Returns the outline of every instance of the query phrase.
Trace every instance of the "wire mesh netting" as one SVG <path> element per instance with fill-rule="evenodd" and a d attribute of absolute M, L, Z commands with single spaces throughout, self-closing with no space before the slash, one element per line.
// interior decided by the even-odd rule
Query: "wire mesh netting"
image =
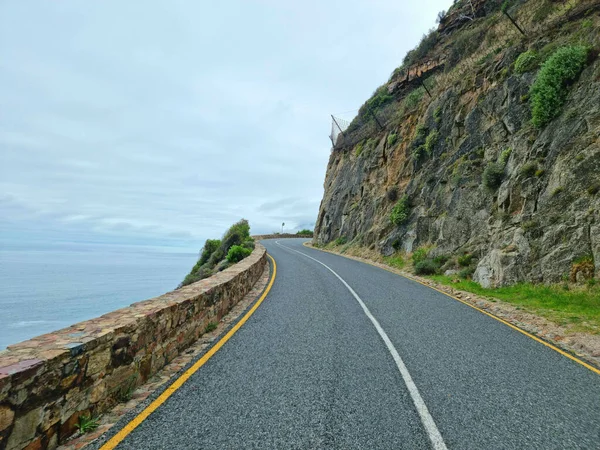
<path fill-rule="evenodd" d="M 331 115 L 332 121 L 330 138 L 332 142 L 333 146 L 335 146 L 337 142 L 338 137 L 347 129 L 350 124 L 350 121 L 337 117 L 332 116 Z"/>

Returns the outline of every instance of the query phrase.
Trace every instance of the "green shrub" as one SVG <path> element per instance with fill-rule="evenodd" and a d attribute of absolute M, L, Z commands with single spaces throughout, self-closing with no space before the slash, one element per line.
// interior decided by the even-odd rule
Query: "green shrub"
<path fill-rule="evenodd" d="M 207 239 L 205 242 L 200 258 L 197 263 L 199 267 L 200 266 L 206 263 L 214 251 L 220 246 L 221 242 L 219 239 Z"/>
<path fill-rule="evenodd" d="M 406 109 L 411 110 L 415 108 L 421 101 L 425 93 L 425 89 L 423 87 L 419 87 L 408 94 L 405 98 L 403 104 Z"/>
<path fill-rule="evenodd" d="M 520 175 L 524 177 L 525 178 L 529 178 L 535 175 L 535 174 L 537 170 L 537 164 L 534 162 L 528 162 L 521 167 L 519 171 Z"/>
<path fill-rule="evenodd" d="M 471 266 L 467 267 L 466 267 L 460 270 L 458 274 L 459 278 L 466 279 L 470 279 L 475 271 L 475 267 Z"/>
<path fill-rule="evenodd" d="M 438 131 L 434 129 L 428 135 L 425 141 L 425 150 L 429 156 L 430 154 L 431 156 L 434 147 L 436 144 L 439 138 L 439 133 Z"/>
<path fill-rule="evenodd" d="M 432 275 L 437 273 L 439 267 L 433 260 L 429 259 L 425 259 L 416 263 L 414 267 L 415 269 L 415 273 L 419 275 Z"/>
<path fill-rule="evenodd" d="M 498 159 L 498 161 L 503 167 L 506 166 L 507 163 L 512 152 L 512 148 L 508 148 L 503 151 Z"/>
<path fill-rule="evenodd" d="M 504 176 L 504 166 L 497 162 L 491 162 L 485 167 L 482 178 L 484 186 L 491 190 L 497 189 L 502 183 Z"/>
<path fill-rule="evenodd" d="M 593 184 L 587 188 L 587 191 L 589 195 L 596 195 L 600 190 L 600 183 L 595 183 Z"/>
<path fill-rule="evenodd" d="M 426 259 L 429 253 L 429 248 L 425 247 L 419 247 L 413 252 L 411 258 L 414 266 L 415 264 L 415 267 L 417 263 Z"/>
<path fill-rule="evenodd" d="M 403 254 L 398 252 L 390 256 L 384 258 L 385 263 L 390 266 L 400 269 L 404 268 L 406 264 L 406 262 L 404 259 Z"/>
<path fill-rule="evenodd" d="M 428 134 L 429 129 L 426 125 L 422 124 L 420 124 L 416 127 L 415 132 L 415 140 L 420 140 L 425 138 Z"/>
<path fill-rule="evenodd" d="M 450 258 L 448 255 L 439 255 L 433 258 L 433 262 L 439 267 L 443 266 Z"/>
<path fill-rule="evenodd" d="M 251 254 L 251 250 L 247 248 L 243 247 L 239 245 L 233 245 L 229 250 L 226 257 L 228 262 L 233 263 L 237 263 Z"/>
<path fill-rule="evenodd" d="M 396 204 L 392 209 L 390 216 L 390 220 L 394 225 L 399 226 L 405 223 L 408 219 L 410 211 L 410 207 L 408 203 L 408 199 L 407 196 L 403 196 Z"/>
<path fill-rule="evenodd" d="M 248 238 L 243 242 L 241 246 L 247 249 L 253 250 L 255 247 L 255 243 L 253 238 Z"/>
<path fill-rule="evenodd" d="M 389 94 L 385 85 L 377 89 L 373 95 L 366 103 L 369 108 L 373 111 L 375 111 L 383 106 L 392 100 L 393 96 Z"/>
<path fill-rule="evenodd" d="M 204 333 L 208 333 L 213 331 L 218 328 L 218 323 L 216 322 L 211 321 L 205 326 Z"/>
<path fill-rule="evenodd" d="M 313 236 L 314 232 L 308 229 L 303 229 L 299 231 L 296 234 L 300 236 L 311 237 Z"/>
<path fill-rule="evenodd" d="M 514 70 L 516 74 L 521 74 L 534 70 L 538 65 L 538 56 L 536 52 L 532 50 L 528 50 L 528 51 L 521 53 L 516 60 L 514 64 Z"/>
<path fill-rule="evenodd" d="M 438 41 L 439 35 L 435 29 L 431 29 L 428 33 L 423 36 L 419 44 L 416 48 L 412 50 L 407 53 L 403 60 L 403 67 L 408 67 L 420 61 L 434 48 Z"/>
<path fill-rule="evenodd" d="M 347 243 L 347 238 L 344 236 L 339 236 L 334 242 L 335 245 L 338 246 L 343 245 Z"/>
<path fill-rule="evenodd" d="M 81 415 L 78 419 L 78 423 L 75 425 L 79 432 L 83 434 L 93 431 L 99 427 L 98 418 L 94 417 L 90 415 Z"/>
<path fill-rule="evenodd" d="M 467 253 L 458 257 L 457 260 L 458 264 L 462 267 L 466 267 L 471 265 L 473 259 L 473 255 L 469 253 Z"/>
<path fill-rule="evenodd" d="M 535 176 L 539 178 L 540 177 L 542 177 L 545 173 L 546 172 L 545 169 L 542 168 L 537 170 L 536 169 Z"/>
<path fill-rule="evenodd" d="M 360 156 L 363 150 L 364 143 L 362 142 L 360 142 L 355 148 L 355 154 L 357 157 Z"/>
<path fill-rule="evenodd" d="M 560 109 L 568 94 L 567 86 L 575 80 L 584 68 L 587 58 L 588 48 L 580 45 L 559 48 L 544 62 L 535 81 L 530 90 L 530 95 L 532 114 L 532 122 L 536 127 L 541 128 L 560 113 Z"/>
<path fill-rule="evenodd" d="M 433 117 L 435 122 L 438 123 L 440 122 L 441 118 L 442 109 L 441 106 L 439 106 L 434 110 Z"/>
<path fill-rule="evenodd" d="M 395 133 L 390 133 L 387 138 L 387 146 L 390 147 L 394 145 L 396 143 L 397 139 L 397 134 Z"/>
<path fill-rule="evenodd" d="M 425 145 L 421 145 L 414 148 L 411 153 L 411 158 L 415 161 L 417 161 L 426 154 Z"/>

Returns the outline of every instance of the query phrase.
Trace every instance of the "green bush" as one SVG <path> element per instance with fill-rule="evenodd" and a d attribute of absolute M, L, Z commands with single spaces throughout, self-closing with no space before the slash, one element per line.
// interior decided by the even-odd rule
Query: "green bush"
<path fill-rule="evenodd" d="M 392 100 L 393 96 L 389 94 L 385 85 L 378 88 L 370 99 L 366 103 L 367 107 L 374 111 L 380 108 Z"/>
<path fill-rule="evenodd" d="M 508 148 L 503 151 L 498 159 L 498 161 L 503 167 L 506 166 L 507 163 L 512 152 L 512 148 Z"/>
<path fill-rule="evenodd" d="M 364 145 L 364 142 L 360 142 L 355 148 L 355 155 L 358 157 L 362 153 Z"/>
<path fill-rule="evenodd" d="M 425 90 L 422 86 L 410 92 L 405 98 L 404 101 L 404 107 L 409 110 L 414 109 L 421 101 L 425 93 Z"/>
<path fill-rule="evenodd" d="M 254 242 L 250 235 L 250 227 L 247 220 L 242 219 L 231 226 L 224 235 L 221 240 L 207 240 L 204 246 L 199 259 L 190 272 L 184 279 L 179 287 L 187 285 L 208 277 L 212 275 L 216 266 L 227 257 L 228 253 L 232 246 L 238 246 L 242 247 L 249 252 L 254 248 Z"/>
<path fill-rule="evenodd" d="M 405 56 L 403 60 L 403 67 L 409 67 L 423 59 L 435 46 L 437 44 L 439 36 L 435 29 L 431 29 L 428 33 L 423 36 L 418 46 L 414 49 L 408 52 Z"/>
<path fill-rule="evenodd" d="M 521 167 L 519 171 L 520 175 L 524 177 L 524 178 L 528 178 L 532 177 L 536 174 L 537 168 L 537 164 L 534 162 L 528 162 Z"/>
<path fill-rule="evenodd" d="M 344 236 L 339 236 L 334 242 L 334 243 L 336 246 L 340 246 L 346 244 L 347 242 L 347 238 Z"/>
<path fill-rule="evenodd" d="M 432 275 L 437 273 L 439 267 L 433 260 L 429 259 L 425 259 L 415 264 L 415 273 L 419 275 Z"/>
<path fill-rule="evenodd" d="M 530 90 L 530 95 L 532 114 L 532 122 L 536 127 L 541 128 L 560 113 L 560 109 L 568 94 L 567 86 L 576 79 L 583 69 L 587 61 L 588 48 L 581 45 L 560 47 L 544 62 L 535 81 Z"/>
<path fill-rule="evenodd" d="M 538 56 L 536 52 L 532 50 L 528 50 L 528 51 L 521 53 L 516 60 L 514 64 L 514 70 L 516 74 L 521 74 L 534 70 L 538 65 Z"/>
<path fill-rule="evenodd" d="M 413 263 L 416 267 L 416 264 L 423 260 L 427 259 L 428 253 L 429 253 L 429 249 L 425 247 L 419 247 L 413 252 L 411 258 Z"/>
<path fill-rule="evenodd" d="M 433 258 L 433 262 L 439 267 L 443 266 L 450 258 L 448 255 L 439 255 Z"/>
<path fill-rule="evenodd" d="M 197 264 L 200 266 L 207 262 L 211 254 L 220 246 L 221 242 L 219 239 L 206 239 L 200 258 Z"/>
<path fill-rule="evenodd" d="M 436 144 L 439 138 L 439 133 L 438 131 L 434 129 L 428 135 L 425 141 L 425 150 L 429 156 L 430 155 L 432 154 L 433 148 Z"/>
<path fill-rule="evenodd" d="M 396 143 L 397 139 L 397 135 L 396 133 L 392 133 L 388 135 L 387 140 L 387 146 L 390 147 L 394 145 Z"/>
<path fill-rule="evenodd" d="M 312 231 L 308 229 L 303 229 L 299 231 L 296 234 L 300 236 L 311 237 L 313 236 L 313 231 Z"/>
<path fill-rule="evenodd" d="M 404 195 L 396 204 L 392 209 L 390 216 L 390 220 L 394 225 L 399 226 L 405 223 L 408 219 L 410 211 L 410 207 L 408 203 L 408 198 Z"/>
<path fill-rule="evenodd" d="M 458 274 L 459 278 L 466 279 L 470 279 L 475 271 L 475 267 L 471 266 L 467 267 L 466 267 L 460 270 Z"/>
<path fill-rule="evenodd" d="M 471 265 L 473 259 L 473 255 L 468 253 L 465 254 L 460 256 L 457 259 L 458 264 L 462 267 L 466 267 Z"/>
<path fill-rule="evenodd" d="M 247 248 L 243 247 L 239 245 L 233 245 L 229 250 L 226 257 L 228 262 L 233 263 L 237 263 L 251 254 L 251 250 Z"/>
<path fill-rule="evenodd" d="M 241 246 L 247 249 L 253 250 L 255 247 L 255 243 L 254 239 L 250 238 L 248 238 L 243 242 Z"/>
<path fill-rule="evenodd" d="M 491 162 L 485 167 L 482 178 L 484 186 L 491 190 L 497 189 L 502 183 L 504 176 L 504 166 L 497 162 Z"/>
<path fill-rule="evenodd" d="M 411 153 L 411 158 L 415 161 L 417 161 L 426 154 L 425 145 L 421 145 L 414 148 Z"/>

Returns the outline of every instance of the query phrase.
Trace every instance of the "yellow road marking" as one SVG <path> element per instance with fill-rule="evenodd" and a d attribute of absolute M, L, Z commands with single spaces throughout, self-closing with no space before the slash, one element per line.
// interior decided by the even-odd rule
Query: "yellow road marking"
<path fill-rule="evenodd" d="M 112 450 L 128 435 L 159 407 L 175 392 L 198 370 L 231 338 L 252 315 L 264 300 L 271 288 L 274 282 L 276 274 L 276 262 L 270 255 L 266 255 L 271 259 L 273 266 L 273 272 L 270 280 L 264 292 L 252 307 L 223 338 L 218 341 L 212 348 L 177 379 L 159 396 L 142 411 L 130 422 L 100 448 L 100 450 Z"/>
<path fill-rule="evenodd" d="M 403 275 L 392 270 L 375 264 L 368 261 L 359 261 L 387 271 L 394 274 L 413 281 L 441 293 L 474 309 L 502 323 L 519 332 L 540 343 L 585 367 L 600 376 L 600 370 L 585 362 L 565 351 L 528 332 L 493 314 L 477 307 L 469 303 L 432 286 L 426 284 L 414 278 Z M 302 244 L 306 247 L 344 257 L 348 259 L 354 259 L 345 255 L 307 245 L 308 241 Z"/>

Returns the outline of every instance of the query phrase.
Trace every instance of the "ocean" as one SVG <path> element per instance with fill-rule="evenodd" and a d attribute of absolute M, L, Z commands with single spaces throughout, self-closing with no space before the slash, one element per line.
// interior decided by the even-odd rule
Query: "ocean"
<path fill-rule="evenodd" d="M 154 297 L 174 289 L 194 265 L 199 254 L 183 248 L 94 244 L 71 244 L 32 249 L 0 249 L 0 351 L 9 345 L 83 321 L 129 305 L 134 302 Z"/>

